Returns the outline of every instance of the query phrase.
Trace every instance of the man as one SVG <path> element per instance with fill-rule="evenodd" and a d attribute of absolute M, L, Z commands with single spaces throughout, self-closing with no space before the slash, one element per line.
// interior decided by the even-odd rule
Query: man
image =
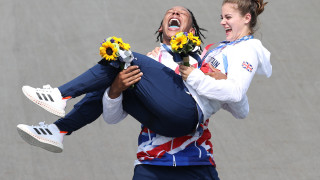
<path fill-rule="evenodd" d="M 133 180 L 172 179 L 219 179 L 215 167 L 215 163 L 213 157 L 213 151 L 211 141 L 210 143 L 211 134 L 208 128 L 209 119 L 200 124 L 194 133 L 180 137 L 168 137 L 157 134 L 143 125 L 139 137 L 137 157 Z M 177 6 L 172 8 L 167 11 L 159 29 L 159 36 L 162 43 L 159 54 L 154 53 L 154 59 L 162 63 L 179 73 L 178 64 L 174 62 L 172 56 L 163 45 L 164 44 L 169 46 L 171 37 L 180 31 L 187 32 L 192 32 L 200 36 L 200 30 L 191 11 L 185 8 Z M 141 78 L 139 69 L 136 67 L 132 67 L 119 73 L 112 85 L 106 91 L 103 99 L 104 111 L 103 116 L 106 122 L 110 124 L 114 124 L 119 122 L 128 115 L 123 109 L 127 105 L 126 101 L 121 102 L 123 97 L 125 99 L 130 91 L 129 87 Z M 215 72 L 209 74 L 217 79 L 218 76 L 225 79 L 227 77 L 215 69 L 211 69 Z M 190 57 L 192 64 L 197 65 L 196 61 Z M 243 102 L 248 103 L 245 99 Z M 240 105 L 238 108 L 241 109 Z"/>

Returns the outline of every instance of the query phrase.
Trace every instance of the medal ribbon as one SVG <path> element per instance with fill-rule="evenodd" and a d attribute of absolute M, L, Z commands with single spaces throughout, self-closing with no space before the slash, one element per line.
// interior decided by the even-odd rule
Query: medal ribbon
<path fill-rule="evenodd" d="M 219 43 L 221 44 L 217 47 L 213 49 L 207 53 L 202 57 L 202 61 L 204 61 L 208 55 L 212 53 L 213 55 L 210 56 L 215 56 L 219 54 L 226 46 L 230 45 L 234 45 L 243 41 L 250 40 L 248 39 L 253 39 L 253 36 L 251 35 L 247 35 L 249 36 L 245 36 L 240 39 L 230 42 L 231 41 L 223 41 Z"/>
<path fill-rule="evenodd" d="M 172 55 L 175 62 L 180 62 L 182 61 L 181 57 L 179 53 L 173 53 L 171 49 L 165 44 L 162 44 L 162 45 L 165 49 L 168 52 Z M 196 60 L 197 60 L 198 64 L 198 68 L 200 68 L 202 63 L 202 62 L 201 58 L 197 52 L 197 51 L 195 52 L 189 52 L 188 55 L 192 57 Z"/>

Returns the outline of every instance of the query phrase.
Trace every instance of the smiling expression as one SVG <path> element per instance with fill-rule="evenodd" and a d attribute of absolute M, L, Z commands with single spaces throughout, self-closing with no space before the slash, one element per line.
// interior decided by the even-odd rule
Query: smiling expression
<path fill-rule="evenodd" d="M 225 31 L 226 35 L 226 40 L 229 41 L 234 41 L 243 37 L 250 34 L 249 23 L 251 19 L 251 16 L 248 12 L 247 14 L 243 16 L 237 8 L 237 4 L 229 3 L 225 3 L 222 7 L 221 22 L 220 24 L 222 25 Z"/>
<path fill-rule="evenodd" d="M 163 32 L 163 43 L 167 44 L 171 43 L 170 42 L 171 37 L 175 35 L 178 32 L 193 32 L 194 34 L 194 30 L 192 27 L 192 21 L 191 16 L 189 12 L 186 8 L 180 6 L 176 6 L 168 10 L 165 15 L 163 20 L 162 25 L 159 30 L 159 32 Z"/>

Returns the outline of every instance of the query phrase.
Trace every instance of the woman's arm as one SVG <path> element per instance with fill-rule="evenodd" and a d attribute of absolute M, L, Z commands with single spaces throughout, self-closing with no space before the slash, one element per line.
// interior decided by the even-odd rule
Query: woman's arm
<path fill-rule="evenodd" d="M 249 113 L 249 104 L 247 96 L 246 95 L 238 102 L 234 102 L 226 103 L 222 104 L 222 108 L 227 111 L 231 113 L 234 117 L 238 119 L 242 119 L 246 118 Z M 204 74 L 208 75 L 216 80 L 227 79 L 227 76 L 219 70 L 215 68 L 209 64 L 210 72 Z"/>
<path fill-rule="evenodd" d="M 247 96 L 245 94 L 244 98 L 241 99 L 241 101 L 237 102 L 224 103 L 222 104 L 222 108 L 231 113 L 234 117 L 238 119 L 242 119 L 246 118 L 249 112 L 249 104 Z M 217 80 L 227 79 L 227 75 L 223 73 L 219 70 L 215 68 L 209 64 L 210 72 L 206 73 L 205 74 Z"/>
<path fill-rule="evenodd" d="M 188 66 L 186 70 L 181 69 L 185 67 L 180 68 L 180 72 L 183 71 L 190 72 L 187 74 L 186 83 L 196 90 L 199 95 L 205 96 L 210 99 L 229 102 L 238 102 L 242 100 L 246 93 L 249 87 L 256 70 L 258 66 L 258 62 L 257 55 L 253 49 L 249 48 L 242 48 L 227 54 L 228 64 L 228 78 L 225 80 L 217 80 L 206 75 L 198 69 L 192 69 L 192 72 Z M 248 69 L 244 66 L 247 62 L 251 69 Z"/>
<path fill-rule="evenodd" d="M 240 100 L 242 101 L 236 102 L 231 102 L 222 104 L 222 108 L 227 111 L 231 113 L 234 117 L 238 119 L 242 119 L 246 118 L 249 113 L 249 105 L 247 96 L 246 95 Z"/>

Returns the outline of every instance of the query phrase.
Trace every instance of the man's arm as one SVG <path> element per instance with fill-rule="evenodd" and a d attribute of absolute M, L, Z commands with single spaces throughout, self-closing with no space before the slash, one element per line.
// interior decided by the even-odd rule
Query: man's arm
<path fill-rule="evenodd" d="M 119 97 L 124 90 L 125 92 L 125 90 L 139 81 L 140 81 L 142 74 L 143 74 L 140 70 L 138 66 L 134 65 L 135 66 L 131 66 L 124 70 L 119 73 L 115 79 L 110 87 L 109 94 L 108 92 L 109 97 L 113 99 Z"/>
<path fill-rule="evenodd" d="M 102 100 L 103 102 L 103 115 L 104 121 L 108 123 L 109 124 L 115 124 L 119 122 L 125 118 L 128 114 L 123 110 L 122 103 L 122 95 L 121 93 L 119 97 L 113 99 L 109 97 L 108 92 L 109 94 L 110 88 L 110 86 L 105 92 L 105 93 Z"/>
<path fill-rule="evenodd" d="M 115 124 L 119 122 L 124 119 L 127 115 L 127 113 L 123 110 L 122 103 L 122 92 L 124 91 L 131 86 L 141 80 L 142 73 L 138 67 L 139 66 L 131 66 L 126 69 L 120 72 L 115 79 L 110 87 L 105 92 L 103 99 L 102 98 L 103 104 L 103 117 L 106 122 L 110 124 Z"/>

